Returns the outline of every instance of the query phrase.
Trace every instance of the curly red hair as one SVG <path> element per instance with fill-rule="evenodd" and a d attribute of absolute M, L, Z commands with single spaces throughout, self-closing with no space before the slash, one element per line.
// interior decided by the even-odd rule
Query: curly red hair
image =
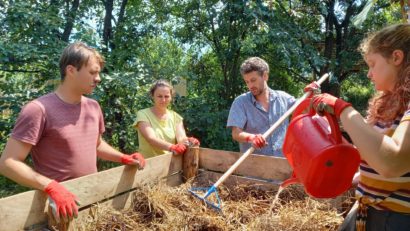
<path fill-rule="evenodd" d="M 362 53 L 363 56 L 370 53 L 379 53 L 386 59 L 391 58 L 393 51 L 397 50 L 401 50 L 404 55 L 403 62 L 398 73 L 397 81 L 392 92 L 388 91 L 378 92 L 373 98 L 369 100 L 369 106 L 367 112 L 367 123 L 374 124 L 379 121 L 384 123 L 391 124 L 397 117 L 401 115 L 407 110 L 410 99 L 410 24 L 397 24 L 385 28 L 367 37 L 362 43 L 359 49 Z"/>

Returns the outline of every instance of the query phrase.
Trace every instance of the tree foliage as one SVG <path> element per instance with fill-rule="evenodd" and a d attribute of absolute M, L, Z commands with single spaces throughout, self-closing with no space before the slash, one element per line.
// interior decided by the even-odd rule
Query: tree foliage
<path fill-rule="evenodd" d="M 103 109 L 107 128 L 104 138 L 122 151 L 131 152 L 137 150 L 138 142 L 133 124 L 137 110 L 150 106 L 151 102 L 147 93 L 150 85 L 155 79 L 164 78 L 175 84 L 183 78 L 187 81 L 188 96 L 177 96 L 172 107 L 183 116 L 188 134 L 198 137 L 204 147 L 228 150 L 238 150 L 237 143 L 233 142 L 226 121 L 230 106 L 235 97 L 247 90 L 238 71 L 241 62 L 251 56 L 260 56 L 270 64 L 269 85 L 274 89 L 284 90 L 296 96 L 302 95 L 302 86 L 331 70 L 336 78 L 324 85 L 321 90 L 343 96 L 364 113 L 368 97 L 373 93 L 366 77 L 366 68 L 356 48 L 365 35 L 386 25 L 399 22 L 402 17 L 398 1 L 378 0 L 373 4 L 371 12 L 359 27 L 353 26 L 352 19 L 363 11 L 367 1 L 357 0 L 342 1 L 338 0 L 281 1 L 265 0 L 227 0 L 223 1 L 213 0 L 203 1 L 197 0 L 167 1 L 151 0 L 147 1 L 137 0 L 106 1 L 74 0 L 10 0 L 0 2 L 0 111 L 2 118 L 0 122 L 0 149 L 2 150 L 22 106 L 30 100 L 53 90 L 59 82 L 58 65 L 59 55 L 67 43 L 80 40 L 102 52 L 107 63 L 103 73 L 103 80 L 97 91 L 91 96 L 99 101 Z"/>

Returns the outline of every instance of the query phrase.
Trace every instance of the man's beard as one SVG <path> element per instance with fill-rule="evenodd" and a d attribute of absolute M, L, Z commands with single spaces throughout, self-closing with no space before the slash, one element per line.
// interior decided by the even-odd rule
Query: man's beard
<path fill-rule="evenodd" d="M 261 95 L 263 92 L 263 88 L 262 90 L 260 89 L 254 89 L 257 91 L 251 90 L 251 92 L 254 96 L 255 97 Z"/>

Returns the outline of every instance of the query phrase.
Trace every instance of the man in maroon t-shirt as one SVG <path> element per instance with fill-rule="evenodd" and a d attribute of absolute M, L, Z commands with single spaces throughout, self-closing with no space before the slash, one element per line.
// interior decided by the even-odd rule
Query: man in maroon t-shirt
<path fill-rule="evenodd" d="M 60 184 L 59 182 L 97 172 L 96 163 L 98 157 L 103 159 L 126 164 L 137 165 L 142 169 L 145 165 L 145 161 L 142 155 L 138 153 L 127 155 L 118 151 L 105 142 L 101 136 L 105 129 L 102 112 L 98 102 L 82 95 L 91 93 L 101 80 L 99 74 L 104 64 L 103 57 L 95 50 L 82 43 L 78 42 L 66 47 L 60 59 L 60 65 L 61 83 L 55 91 L 32 101 L 25 105 L 20 113 L 14 128 L 0 159 L 0 173 L 22 185 L 45 191 L 49 195 L 50 205 L 53 209 L 57 220 L 62 216 L 70 218 L 78 214 L 77 198 Z M 34 169 L 23 163 L 29 153 L 31 153 L 34 165 Z"/>

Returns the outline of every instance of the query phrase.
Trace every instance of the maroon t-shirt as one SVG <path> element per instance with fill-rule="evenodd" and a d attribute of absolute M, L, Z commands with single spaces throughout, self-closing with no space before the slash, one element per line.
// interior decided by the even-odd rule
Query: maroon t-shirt
<path fill-rule="evenodd" d="M 83 96 L 80 103 L 76 104 L 69 104 L 64 102 L 54 93 L 50 93 L 28 103 L 21 111 L 11 135 L 15 139 L 33 145 L 31 153 L 34 164 L 34 169 L 41 174 L 58 181 L 63 181 L 74 178 L 97 172 L 96 162 L 97 158 L 97 143 L 100 136 L 105 130 L 103 117 L 101 109 L 98 103 L 94 100 Z"/>

